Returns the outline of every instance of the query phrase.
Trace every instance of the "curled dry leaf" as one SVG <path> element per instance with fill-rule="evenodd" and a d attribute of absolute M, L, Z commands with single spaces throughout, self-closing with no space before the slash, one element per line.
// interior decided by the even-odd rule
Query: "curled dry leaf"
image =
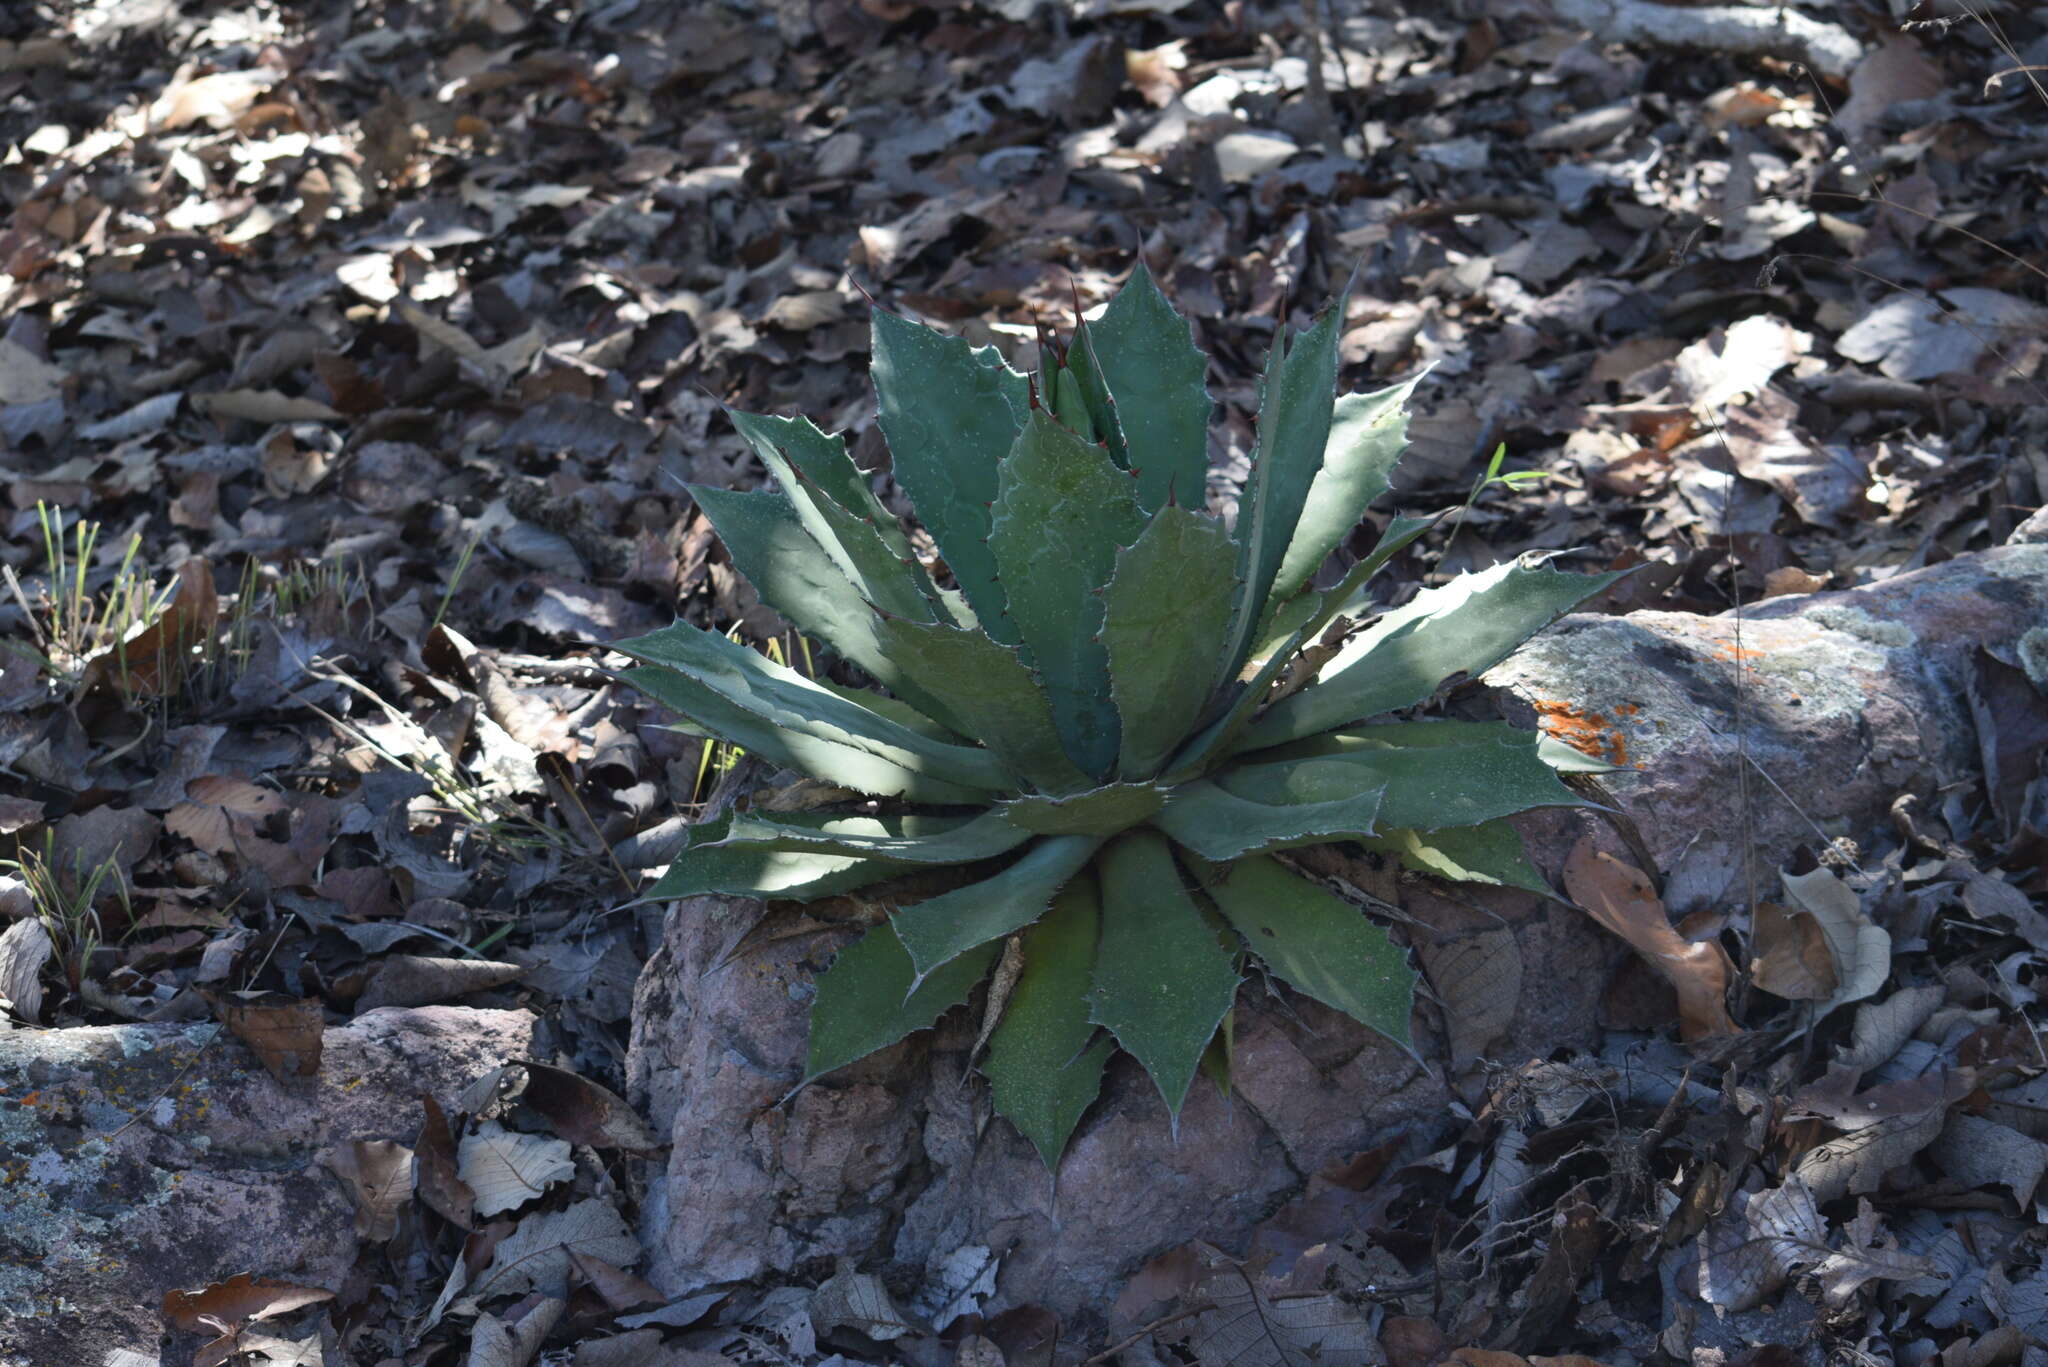
<path fill-rule="evenodd" d="M 521 1101 L 542 1116 L 562 1139 L 600 1149 L 611 1148 L 648 1153 L 661 1146 L 660 1138 L 636 1115 L 623 1099 L 600 1085 L 567 1070 L 530 1060 L 518 1060 L 528 1074 Z"/>
<path fill-rule="evenodd" d="M 1828 869 L 1818 868 L 1804 875 L 1781 875 L 1791 912 L 1811 917 L 1824 941 L 1838 984 L 1821 1012 L 1871 996 L 1882 987 L 1890 969 L 1891 943 L 1889 933 L 1869 920 L 1855 891 Z"/>
<path fill-rule="evenodd" d="M 358 1011 L 387 1006 L 412 1007 L 444 1002 L 513 981 L 528 971 L 522 965 L 476 959 L 444 958 L 398 954 L 385 957 L 373 969 L 372 976 L 356 1004 Z"/>
<path fill-rule="evenodd" d="M 1686 1040 L 1739 1032 L 1725 1007 L 1725 995 L 1733 970 L 1725 952 L 1715 942 L 1686 942 L 1672 926 L 1646 875 L 1596 847 L 1590 837 L 1581 838 L 1568 857 L 1562 878 L 1574 901 L 1604 927 L 1617 934 L 1672 983 L 1678 994 L 1681 1035 Z"/>
<path fill-rule="evenodd" d="M 317 999 L 293 999 L 270 993 L 203 993 L 229 1031 L 248 1046 L 274 1078 L 283 1083 L 294 1077 L 308 1077 L 318 1074 L 325 1023 L 322 1003 Z"/>
<path fill-rule="evenodd" d="M 460 1178 L 458 1152 L 449 1123 L 432 1095 L 420 1094 L 424 1117 L 416 1146 L 417 1188 L 422 1200 L 445 1219 L 465 1230 L 473 1229 L 475 1192 Z"/>
<path fill-rule="evenodd" d="M 165 1321 L 186 1332 L 193 1333 L 212 1330 L 206 1319 L 232 1325 L 273 1318 L 334 1297 L 333 1291 L 280 1280 L 243 1274 L 195 1291 L 173 1290 L 165 1293 L 160 1304 Z"/>

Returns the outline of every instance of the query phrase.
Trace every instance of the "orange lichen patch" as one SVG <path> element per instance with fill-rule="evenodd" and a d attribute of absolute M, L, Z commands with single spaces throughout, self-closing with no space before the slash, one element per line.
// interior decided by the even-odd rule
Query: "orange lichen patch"
<path fill-rule="evenodd" d="M 1745 661 L 1761 658 L 1769 652 L 1763 650 L 1736 646 L 1731 643 L 1719 643 L 1714 646 L 1712 652 L 1715 658 L 1731 661 Z"/>
<path fill-rule="evenodd" d="M 1626 735 L 1611 722 L 1605 714 L 1586 712 L 1566 701 L 1538 699 L 1534 704 L 1540 726 L 1546 733 L 1581 752 L 1615 765 L 1627 765 L 1629 761 Z M 1620 715 L 1631 717 L 1641 710 L 1636 704 L 1623 704 L 1614 709 Z"/>

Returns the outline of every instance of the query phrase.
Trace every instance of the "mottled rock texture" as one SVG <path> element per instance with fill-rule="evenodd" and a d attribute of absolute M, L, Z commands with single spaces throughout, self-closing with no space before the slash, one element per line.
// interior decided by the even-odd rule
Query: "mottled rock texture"
<path fill-rule="evenodd" d="M 1241 993 L 1233 1096 L 1199 1081 L 1175 1135 L 1156 1092 L 1128 1059 L 1113 1065 L 1105 1096 L 1083 1121 L 1054 1183 L 1028 1144 L 989 1112 L 985 1087 L 964 1073 L 978 1022 L 967 1013 L 788 1097 L 801 1072 L 811 981 L 874 909 L 845 901 L 811 907 L 810 930 L 738 945 L 764 912 L 760 904 L 707 897 L 676 904 L 637 991 L 629 1072 L 634 1097 L 674 1147 L 651 1171 L 645 1226 L 653 1280 L 673 1292 L 727 1280 L 827 1272 L 838 1254 L 907 1284 L 963 1243 L 1006 1255 L 992 1309 L 1033 1301 L 1058 1309 L 1080 1335 L 1104 1327 L 1122 1281 L 1152 1255 L 1197 1237 L 1240 1249 L 1252 1225 L 1301 1189 L 1306 1174 L 1408 1127 L 1440 1127 L 1460 1075 L 1488 1060 L 1509 1066 L 1595 1040 L 1598 1004 L 1623 951 L 1572 909 L 1496 889 L 1438 887 L 1323 851 L 1304 861 L 1399 907 L 1401 933 L 1454 1012 L 1417 1008 L 1419 1062 L 1309 1001 Z M 1725 904 L 1743 894 L 1745 829 L 1762 880 L 1794 846 L 1877 827 L 1898 795 L 1972 775 L 1978 758 L 1964 681 L 1980 649 L 2011 652 L 2025 631 L 2048 621 L 2048 546 L 2014 544 L 1853 592 L 1781 598 L 1717 619 L 1665 613 L 1571 617 L 1488 675 L 1467 698 L 1634 767 L 1604 781 L 1667 878 L 1674 910 Z M 1524 825 L 1535 861 L 1554 883 L 1565 854 L 1598 818 L 1570 812 L 1538 814 Z M 797 926 L 786 906 L 769 925 Z"/>
<path fill-rule="evenodd" d="M 97 1366 L 118 1348 L 157 1357 L 161 1296 L 249 1273 L 337 1290 L 356 1257 L 353 1205 L 342 1182 L 314 1160 L 321 1147 L 356 1139 L 415 1141 L 425 1092 L 451 1112 L 463 1087 L 508 1059 L 530 1053 L 535 1017 L 523 1012 L 428 1007 L 374 1010 L 325 1031 L 318 1074 L 280 1084 L 235 1040 L 213 1023 L 0 1031 L 0 1367 Z"/>

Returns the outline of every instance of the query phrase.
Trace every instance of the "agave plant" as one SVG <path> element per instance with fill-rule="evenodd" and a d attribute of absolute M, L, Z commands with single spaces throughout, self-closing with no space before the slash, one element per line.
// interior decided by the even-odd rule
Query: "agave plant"
<path fill-rule="evenodd" d="M 630 681 L 701 728 L 773 763 L 871 799 L 841 812 L 734 811 L 699 824 L 651 897 L 721 894 L 808 901 L 939 865 L 973 865 L 981 876 L 955 891 L 903 905 L 842 951 L 815 986 L 806 1082 L 931 1025 L 998 965 L 985 1059 L 994 1105 L 1055 1165 L 1118 1046 L 1137 1057 L 1175 1117 L 1252 964 L 1407 1047 L 1413 978 L 1402 950 L 1357 908 L 1273 856 L 1291 846 L 1355 840 L 1428 874 L 1546 889 L 1504 817 L 1576 800 L 1557 771 L 1605 768 L 1563 745 L 1501 723 L 1374 720 L 1425 701 L 1451 676 L 1477 676 L 1543 626 L 1613 580 L 1518 563 L 1464 576 L 1371 619 L 1365 582 L 1434 519 L 1394 518 L 1371 552 L 1324 590 L 1313 580 L 1387 484 L 1405 442 L 1407 386 L 1336 396 L 1341 302 L 1273 349 L 1263 382 L 1255 452 L 1233 527 L 1203 510 L 1211 400 L 1190 330 L 1140 265 L 1106 310 L 1062 347 L 1042 339 L 1035 381 L 999 356 L 878 309 L 873 316 L 872 377 L 895 473 L 944 562 L 922 564 L 843 446 L 803 418 L 731 415 L 781 491 L 692 490 L 741 571 L 768 603 L 887 692 L 810 679 L 718 634 L 681 623 L 625 643 Z"/>

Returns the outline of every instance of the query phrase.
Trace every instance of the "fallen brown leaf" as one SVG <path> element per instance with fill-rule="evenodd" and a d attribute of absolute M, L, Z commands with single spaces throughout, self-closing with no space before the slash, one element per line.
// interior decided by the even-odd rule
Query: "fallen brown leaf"
<path fill-rule="evenodd" d="M 1568 857 L 1563 876 L 1567 890 L 1575 902 L 1604 927 L 1621 937 L 1672 983 L 1678 993 L 1681 1034 L 1687 1041 L 1739 1031 L 1726 1009 L 1725 996 L 1733 971 L 1726 953 L 1715 942 L 1686 942 L 1673 928 L 1646 875 L 1596 847 L 1589 836 L 1580 840 Z"/>

